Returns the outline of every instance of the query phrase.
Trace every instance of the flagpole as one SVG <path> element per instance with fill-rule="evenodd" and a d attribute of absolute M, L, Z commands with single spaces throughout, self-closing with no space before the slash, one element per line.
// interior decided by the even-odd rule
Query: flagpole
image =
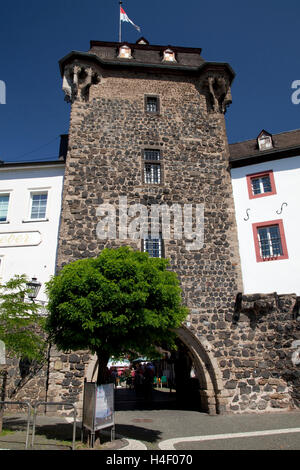
<path fill-rule="evenodd" d="M 121 20 L 121 6 L 123 2 L 121 1 L 119 1 L 119 11 L 120 9 L 119 14 L 120 14 L 119 29 L 119 42 L 121 42 L 122 33 Z"/>

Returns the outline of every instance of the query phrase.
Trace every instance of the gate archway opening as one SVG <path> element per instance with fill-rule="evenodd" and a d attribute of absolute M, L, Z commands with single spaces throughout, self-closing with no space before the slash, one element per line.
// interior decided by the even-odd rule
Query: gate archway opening
<path fill-rule="evenodd" d="M 201 405 L 201 410 L 213 415 L 214 414 L 221 414 L 227 409 L 227 399 L 223 384 L 222 375 L 217 361 L 212 352 L 212 347 L 205 337 L 201 336 L 197 337 L 186 327 L 182 327 L 177 330 L 178 338 L 184 345 L 187 350 L 187 354 L 192 362 L 199 385 L 199 398 Z"/>
<path fill-rule="evenodd" d="M 163 407 L 175 409 L 190 409 L 207 413 L 213 415 L 222 413 L 226 410 L 227 400 L 224 392 L 222 376 L 217 362 L 212 353 L 212 348 L 206 339 L 203 336 L 197 337 L 187 327 L 182 327 L 177 330 L 177 351 L 168 354 L 168 358 L 160 362 L 155 362 L 156 370 L 162 373 L 168 370 L 167 362 L 171 371 L 168 377 L 168 386 L 163 390 L 158 388 L 154 390 L 154 399 L 151 403 L 141 400 L 137 400 L 135 392 L 133 388 L 124 388 L 116 389 L 116 410 L 121 409 L 144 409 Z M 98 365 L 96 356 L 93 356 L 89 364 L 86 375 L 86 381 L 96 381 Z M 162 392 L 164 396 L 162 400 Z"/>

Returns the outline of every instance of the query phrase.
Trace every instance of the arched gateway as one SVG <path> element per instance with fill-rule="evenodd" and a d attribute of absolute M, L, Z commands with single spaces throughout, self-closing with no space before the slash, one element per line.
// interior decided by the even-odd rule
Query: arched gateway
<path fill-rule="evenodd" d="M 197 408 L 212 415 L 223 412 L 227 402 L 224 396 L 222 375 L 217 362 L 211 353 L 211 346 L 207 340 L 201 336 L 198 339 L 187 327 L 183 326 L 177 330 L 178 340 L 184 345 L 195 370 L 200 389 L 199 398 L 200 403 L 198 404 Z M 85 379 L 88 381 L 96 381 L 98 365 L 96 355 L 93 355 L 90 360 L 86 369 Z M 185 398 L 189 401 L 188 390 L 186 387 L 186 394 Z M 184 388 L 188 384 L 183 384 Z"/>
<path fill-rule="evenodd" d="M 184 343 L 188 350 L 193 362 L 200 387 L 200 391 L 201 407 L 203 411 L 206 411 L 210 414 L 222 413 L 224 411 L 227 401 L 224 396 L 222 375 L 217 362 L 211 353 L 211 345 L 203 336 L 197 337 L 188 329 L 186 327 L 182 327 L 177 330 L 179 339 Z"/>

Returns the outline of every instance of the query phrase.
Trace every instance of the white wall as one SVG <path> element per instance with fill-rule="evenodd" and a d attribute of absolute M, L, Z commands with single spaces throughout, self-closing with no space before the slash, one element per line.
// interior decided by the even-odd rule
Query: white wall
<path fill-rule="evenodd" d="M 8 223 L 0 223 L 0 242 L 2 233 L 23 232 L 36 232 L 27 237 L 30 244 L 39 241 L 39 245 L 31 246 L 18 246 L 18 239 L 14 238 L 9 242 L 11 246 L 3 248 L 3 235 L 0 247 L 0 256 L 2 260 L 0 276 L 4 282 L 16 274 L 25 274 L 30 278 L 35 277 L 43 284 L 36 300 L 46 301 L 45 288 L 45 283 L 55 272 L 56 256 L 61 205 L 64 169 L 64 164 L 56 166 L 30 167 L 14 169 L 1 168 L 0 173 L 0 192 L 9 192 L 10 196 L 8 212 Z M 48 195 L 46 221 L 26 221 L 29 217 L 30 192 L 35 189 L 47 189 Z"/>
<path fill-rule="evenodd" d="M 231 169 L 233 191 L 236 214 L 243 280 L 244 294 L 277 292 L 279 294 L 295 293 L 300 296 L 300 157 L 296 156 L 238 168 Z M 252 227 L 253 223 L 275 220 L 282 219 L 283 223 L 288 253 L 288 259 L 257 262 L 254 243 Z M 256 173 L 267 170 L 273 170 L 277 194 L 249 200 L 246 177 L 247 174 Z M 280 215 L 275 212 L 280 212 L 281 206 L 284 201 L 289 205 L 284 206 Z M 248 209 L 249 219 L 245 221 L 247 208 Z"/>

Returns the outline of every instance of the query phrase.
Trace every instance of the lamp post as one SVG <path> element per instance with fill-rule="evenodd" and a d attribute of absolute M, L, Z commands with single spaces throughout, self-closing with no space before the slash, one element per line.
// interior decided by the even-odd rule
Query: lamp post
<path fill-rule="evenodd" d="M 32 280 L 27 283 L 27 286 L 29 290 L 28 296 L 34 303 L 34 298 L 35 300 L 41 287 L 41 283 L 37 281 L 37 278 L 33 277 Z"/>

